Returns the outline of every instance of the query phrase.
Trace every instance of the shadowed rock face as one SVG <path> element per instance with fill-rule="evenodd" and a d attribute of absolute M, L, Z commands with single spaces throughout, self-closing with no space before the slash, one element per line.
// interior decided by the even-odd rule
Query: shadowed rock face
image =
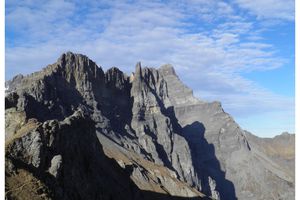
<path fill-rule="evenodd" d="M 210 199 L 294 199 L 294 174 L 287 171 L 293 165 L 281 166 L 295 158 L 290 152 L 283 153 L 272 145 L 276 144 L 281 150 L 285 148 L 285 138 L 271 142 L 266 150 L 259 147 L 261 139 L 249 135 L 238 126 L 229 114 L 224 112 L 219 102 L 206 103 L 194 97 L 191 89 L 182 84 L 171 65 L 164 65 L 158 69 L 142 67 L 139 62 L 136 66 L 135 72 L 129 77 L 117 68 L 114 67 L 105 72 L 85 56 L 69 52 L 62 55 L 56 62 L 40 71 L 27 76 L 18 76 L 6 83 L 5 111 L 6 127 L 6 195 L 8 199 Z"/>

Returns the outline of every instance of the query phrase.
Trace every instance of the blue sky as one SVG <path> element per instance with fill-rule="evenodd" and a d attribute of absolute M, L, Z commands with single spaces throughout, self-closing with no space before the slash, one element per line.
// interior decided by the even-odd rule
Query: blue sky
<path fill-rule="evenodd" d="M 295 53 L 294 44 L 295 40 L 294 29 L 294 0 L 232 0 L 224 1 L 208 0 L 132 1 L 110 0 L 99 1 L 93 0 L 88 1 L 38 0 L 6 0 L 6 81 L 19 73 L 26 74 L 37 71 L 56 60 L 64 51 L 71 51 L 88 55 L 92 59 L 100 66 L 105 69 L 116 66 L 128 73 L 134 70 L 135 63 L 140 60 L 144 66 L 158 67 L 166 63 L 172 64 L 184 83 L 193 89 L 195 96 L 208 101 L 216 100 L 221 101 L 225 111 L 232 115 L 242 128 L 262 137 L 269 137 L 279 134 L 284 131 L 294 132 L 294 79 Z"/>

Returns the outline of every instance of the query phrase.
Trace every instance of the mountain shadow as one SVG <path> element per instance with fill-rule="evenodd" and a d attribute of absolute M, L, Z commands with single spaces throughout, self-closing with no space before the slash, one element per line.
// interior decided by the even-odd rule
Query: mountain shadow
<path fill-rule="evenodd" d="M 187 141 L 191 151 L 193 166 L 195 166 L 196 173 L 201 181 L 202 192 L 207 195 L 211 197 L 211 190 L 214 189 L 219 192 L 220 198 L 230 200 L 236 200 L 237 198 L 235 193 L 235 189 L 233 183 L 225 178 L 225 172 L 221 168 L 220 163 L 217 158 L 215 154 L 215 149 L 213 144 L 209 144 L 205 138 L 205 126 L 200 122 L 196 121 L 191 124 L 187 125 L 182 128 L 183 136 Z M 209 177 L 215 180 L 215 186 L 210 186 L 210 182 Z M 216 188 L 209 188 L 214 187 Z"/>
<path fill-rule="evenodd" d="M 26 162 L 9 151 L 6 154 L 6 159 L 11 161 L 16 168 L 25 170 L 31 176 L 35 177 L 43 183 L 49 189 L 48 193 L 51 199 L 58 200 L 137 200 L 143 199 L 146 200 L 182 200 L 189 199 L 193 200 L 204 199 L 210 199 L 205 197 L 182 197 L 159 193 L 152 191 L 146 191 L 139 189 L 137 185 L 133 182 L 130 176 L 134 167 L 131 165 L 126 165 L 124 169 L 113 159 L 106 156 L 102 146 L 96 135 L 93 121 L 79 117 L 72 116 L 59 126 L 53 135 L 54 139 L 52 147 L 43 146 L 42 150 L 43 154 L 42 160 L 44 160 L 43 164 L 37 168 Z M 26 185 L 18 195 L 18 198 L 15 198 L 14 188 L 6 188 L 6 193 L 7 199 L 21 199 L 25 200 L 34 199 L 44 199 L 40 195 L 45 195 L 40 191 L 36 194 L 33 190 L 34 184 L 28 186 L 28 181 L 22 180 L 21 185 Z M 48 173 L 48 167 L 54 155 L 62 155 L 62 168 L 58 168 L 59 175 L 55 178 Z M 7 172 L 6 183 L 10 182 L 10 177 L 18 176 L 18 172 L 17 174 Z M 39 129 L 43 136 L 48 131 L 43 129 Z M 42 143 L 48 143 L 47 138 L 42 138 Z M 15 147 L 13 143 L 8 149 Z"/>
<path fill-rule="evenodd" d="M 197 188 L 203 193 L 208 196 L 212 196 L 209 181 L 209 177 L 215 180 L 215 191 L 219 191 L 220 199 L 232 200 L 236 200 L 237 199 L 235 191 L 234 184 L 230 181 L 225 178 L 225 172 L 221 168 L 220 163 L 218 159 L 215 154 L 215 149 L 213 144 L 209 144 L 205 137 L 205 126 L 201 122 L 197 121 L 183 127 L 179 123 L 177 118 L 175 114 L 174 106 L 168 107 L 165 113 L 171 120 L 172 125 L 176 133 L 178 133 L 183 137 L 184 137 L 188 144 L 191 152 L 192 162 L 198 177 L 201 181 L 201 188 Z"/>

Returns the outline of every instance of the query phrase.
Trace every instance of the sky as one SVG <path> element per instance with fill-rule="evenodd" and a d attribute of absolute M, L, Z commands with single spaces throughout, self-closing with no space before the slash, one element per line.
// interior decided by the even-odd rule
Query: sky
<path fill-rule="evenodd" d="M 211 101 L 220 101 L 225 111 L 233 116 L 242 128 L 262 137 L 272 137 L 286 131 L 294 133 L 295 85 L 295 13 L 294 0 L 185 0 L 157 0 L 147 1 L 105 0 L 101 1 L 93 0 L 86 1 L 78 0 L 69 1 L 65 0 L 6 0 L 5 11 L 5 46 L 5 79 L 8 80 L 18 74 L 28 74 L 39 70 L 49 64 L 54 63 L 63 52 L 70 51 L 87 55 L 105 70 L 113 66 L 117 66 L 123 71 L 127 73 L 134 71 L 134 66 L 138 61 L 142 61 L 142 66 L 157 67 L 167 63 L 172 64 L 181 80 L 194 91 L 194 95 L 202 100 Z"/>

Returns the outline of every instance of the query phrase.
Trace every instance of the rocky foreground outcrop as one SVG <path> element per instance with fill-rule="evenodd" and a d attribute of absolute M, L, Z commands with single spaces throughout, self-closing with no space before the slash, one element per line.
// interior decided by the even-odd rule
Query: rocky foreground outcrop
<path fill-rule="evenodd" d="M 295 156 L 283 153 L 271 144 L 270 145 L 274 150 L 265 151 L 257 141 L 261 140 L 242 130 L 229 114 L 224 112 L 219 102 L 207 103 L 194 97 L 191 89 L 182 84 L 171 65 L 164 65 L 158 69 L 142 67 L 140 62 L 136 66 L 135 72 L 128 76 L 117 68 L 113 67 L 105 72 L 86 56 L 67 52 L 60 57 L 56 63 L 48 66 L 41 71 L 25 76 L 19 75 L 6 83 L 5 111 L 6 161 L 6 199 L 164 199 L 294 199 L 294 173 L 290 173 L 293 164 L 285 165 L 286 162 L 291 163 Z M 281 141 L 280 148 L 285 148 L 287 144 Z"/>

